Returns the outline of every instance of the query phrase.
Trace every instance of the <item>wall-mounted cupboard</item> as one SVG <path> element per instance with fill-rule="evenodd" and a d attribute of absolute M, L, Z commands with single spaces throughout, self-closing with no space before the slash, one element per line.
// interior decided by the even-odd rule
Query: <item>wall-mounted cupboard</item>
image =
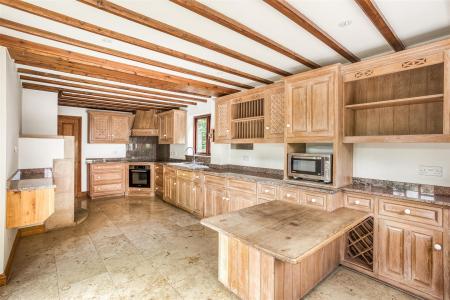
<path fill-rule="evenodd" d="M 88 111 L 89 118 L 88 129 L 89 134 L 88 137 L 88 143 L 127 144 L 128 142 L 131 131 L 131 127 L 133 123 L 134 115 L 127 113 L 116 113 L 97 111 Z"/>
<path fill-rule="evenodd" d="M 186 111 L 182 110 L 172 110 L 164 112 L 158 114 L 159 122 L 159 144 L 184 144 L 186 139 L 186 121 L 187 123 L 186 115 Z"/>
<path fill-rule="evenodd" d="M 447 40 L 354 64 L 343 67 L 344 109 L 344 142 L 353 143 L 380 142 L 450 142 L 450 137 L 449 91 L 450 83 L 449 75 L 450 71 L 450 44 Z"/>

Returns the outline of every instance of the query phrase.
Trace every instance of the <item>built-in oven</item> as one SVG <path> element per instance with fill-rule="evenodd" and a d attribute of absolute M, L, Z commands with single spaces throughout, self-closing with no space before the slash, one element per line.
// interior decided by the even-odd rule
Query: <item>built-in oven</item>
<path fill-rule="evenodd" d="M 332 182 L 332 154 L 303 153 L 292 153 L 288 155 L 288 177 L 295 179 L 305 179 L 310 180 L 321 181 L 327 183 Z"/>
<path fill-rule="evenodd" d="M 129 187 L 146 188 L 150 188 L 151 186 L 151 175 L 150 166 L 148 165 L 129 165 Z"/>

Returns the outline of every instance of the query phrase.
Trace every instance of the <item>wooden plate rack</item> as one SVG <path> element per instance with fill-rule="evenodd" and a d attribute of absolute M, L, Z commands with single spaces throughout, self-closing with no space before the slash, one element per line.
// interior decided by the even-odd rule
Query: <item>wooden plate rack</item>
<path fill-rule="evenodd" d="M 373 217 L 369 217 L 362 222 L 357 225 L 353 228 L 347 233 L 345 257 L 346 261 L 350 262 L 368 270 L 373 271 L 373 255 L 374 221 Z"/>
<path fill-rule="evenodd" d="M 236 101 L 232 104 L 232 139 L 251 139 L 264 138 L 264 99 L 263 95 L 260 96 L 256 95 L 249 99 L 244 99 Z"/>

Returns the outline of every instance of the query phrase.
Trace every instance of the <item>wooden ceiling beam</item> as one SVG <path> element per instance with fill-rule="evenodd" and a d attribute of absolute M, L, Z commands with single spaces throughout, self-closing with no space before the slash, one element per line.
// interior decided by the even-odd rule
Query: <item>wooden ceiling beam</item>
<path fill-rule="evenodd" d="M 217 11 L 212 9 L 205 5 L 195 0 L 170 0 L 170 1 L 179 5 L 208 19 L 249 38 L 280 53 L 302 64 L 311 68 L 317 68 L 321 66 L 306 58 L 271 39 L 236 21 Z"/>
<path fill-rule="evenodd" d="M 165 47 L 140 39 L 136 38 L 110 30 L 106 28 L 97 26 L 44 8 L 19 0 L 0 0 L 0 3 L 19 10 L 41 17 L 93 33 L 134 45 L 184 60 L 199 64 L 214 69 L 262 83 L 268 84 L 272 83 L 272 81 L 222 65 L 191 55 Z"/>
<path fill-rule="evenodd" d="M 356 2 L 382 35 L 395 51 L 400 51 L 405 49 L 404 45 L 387 21 L 386 19 L 374 1 L 370 0 L 355 0 Z"/>
<path fill-rule="evenodd" d="M 20 75 L 20 79 L 24 80 L 57 85 L 88 90 L 98 91 L 107 93 L 118 94 L 142 98 L 150 100 L 162 100 L 160 99 L 154 99 L 156 98 L 144 95 L 137 94 L 135 93 L 123 92 L 111 89 L 101 88 L 80 84 L 76 84 L 69 82 L 54 80 L 50 80 L 45 78 L 33 77 L 35 76 Z M 191 102 L 182 100 L 168 99 L 162 98 L 164 100 L 156 102 L 151 101 L 155 103 L 168 104 L 181 104 L 196 105 L 196 102 Z"/>
<path fill-rule="evenodd" d="M 181 73 L 197 76 L 202 78 L 219 82 L 238 87 L 246 89 L 250 89 L 254 87 L 234 81 L 196 71 L 157 61 L 151 59 L 125 52 L 104 47 L 94 44 L 71 38 L 50 32 L 15 22 L 1 18 L 0 19 L 0 26 L 33 35 L 67 44 L 94 51 L 130 60 L 150 65 Z"/>
<path fill-rule="evenodd" d="M 263 0 L 268 4 L 291 20 L 292 21 L 307 31 L 315 37 L 331 48 L 345 58 L 351 62 L 356 62 L 361 60 L 355 55 L 334 39 L 310 20 L 293 6 L 285 0 Z"/>
<path fill-rule="evenodd" d="M 217 96 L 237 92 L 237 90 L 191 79 L 189 79 L 139 67 L 109 60 L 83 54 L 33 42 L 5 35 L 0 34 L 0 45 L 19 51 L 32 54 L 39 55 L 46 57 L 57 58 L 58 60 L 67 61 L 74 63 L 81 63 L 87 65 L 124 73 L 134 75 L 145 77 L 153 81 L 155 85 L 159 84 L 164 87 L 167 86 L 172 86 L 177 89 L 183 91 L 193 91 L 211 96 Z"/>
<path fill-rule="evenodd" d="M 94 100 L 82 97 L 76 97 L 60 96 L 59 99 L 70 100 L 74 101 L 79 100 L 80 102 L 82 101 L 86 103 L 101 104 L 116 106 L 118 106 L 126 108 L 130 108 L 149 109 L 160 109 L 160 107 L 156 107 L 151 105 L 133 104 L 129 104 L 111 101 L 99 100 Z"/>
<path fill-rule="evenodd" d="M 157 96 L 172 97 L 179 99 L 182 99 L 194 101 L 204 102 L 208 101 L 205 99 L 192 97 L 181 95 L 165 93 L 156 91 L 152 91 L 128 86 L 113 84 L 105 82 L 98 81 L 87 79 L 69 76 L 62 75 L 46 72 L 23 68 L 18 68 L 18 72 L 23 74 L 38 75 L 36 76 L 46 77 L 76 82 L 83 83 L 100 86 L 108 87 L 121 90 L 135 91 L 136 92 L 151 95 L 153 99 L 164 100 L 168 98 L 160 98 Z"/>
<path fill-rule="evenodd" d="M 70 101 L 62 100 L 64 101 L 59 100 L 57 105 L 63 106 L 76 107 L 80 108 L 84 108 L 97 109 L 114 111 L 127 112 L 133 112 L 137 110 L 138 109 L 132 109 L 120 108 L 108 106 L 89 104 L 85 104 L 78 102 Z"/>
<path fill-rule="evenodd" d="M 127 104 L 150 105 L 155 107 L 164 108 L 177 108 L 181 106 L 171 105 L 160 105 L 146 102 L 130 100 L 126 100 L 113 98 L 109 97 L 109 95 L 99 96 L 94 96 L 81 93 L 77 93 L 69 91 L 62 89 L 59 94 L 68 97 L 73 97 L 89 99 L 94 100 L 100 100 L 104 101 L 117 102 Z"/>
<path fill-rule="evenodd" d="M 22 87 L 26 89 L 29 89 L 43 91 L 50 92 L 59 93 L 61 89 L 56 87 L 50 86 L 40 85 L 26 82 L 22 82 Z"/>
<path fill-rule="evenodd" d="M 197 45 L 228 56 L 274 73 L 283 76 L 288 76 L 293 74 L 271 65 L 239 52 L 218 44 L 211 41 L 178 28 L 154 19 L 124 7 L 105 0 L 77 0 L 77 1 L 126 19 L 131 21 L 165 33 L 176 37 Z"/>

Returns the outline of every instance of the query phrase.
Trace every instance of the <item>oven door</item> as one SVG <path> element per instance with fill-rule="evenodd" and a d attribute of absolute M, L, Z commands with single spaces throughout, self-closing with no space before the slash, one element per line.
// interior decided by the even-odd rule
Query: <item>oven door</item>
<path fill-rule="evenodd" d="M 322 179 L 324 175 L 324 163 L 322 157 L 299 157 L 291 156 L 289 162 L 289 175 L 295 177 L 310 179 Z"/>
<path fill-rule="evenodd" d="M 129 172 L 129 187 L 131 187 L 150 188 L 150 170 L 146 169 L 130 169 Z"/>

